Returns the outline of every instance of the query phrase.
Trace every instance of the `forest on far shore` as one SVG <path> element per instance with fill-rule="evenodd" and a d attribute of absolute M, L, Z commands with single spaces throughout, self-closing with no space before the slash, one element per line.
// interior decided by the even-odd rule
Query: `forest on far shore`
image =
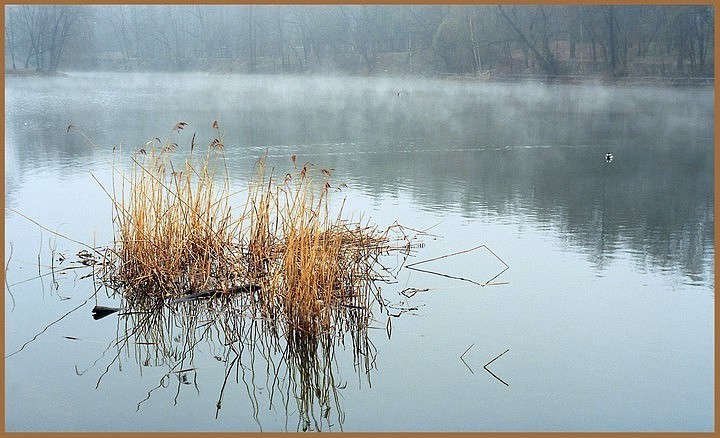
<path fill-rule="evenodd" d="M 362 75 L 469 75 L 481 77 L 564 76 L 615 78 L 712 78 L 714 74 L 714 7 L 709 5 L 284 5 L 24 5 L 5 6 L 5 72 L 35 72 L 51 74 L 61 71 L 195 71 L 249 73 L 328 73 Z"/>

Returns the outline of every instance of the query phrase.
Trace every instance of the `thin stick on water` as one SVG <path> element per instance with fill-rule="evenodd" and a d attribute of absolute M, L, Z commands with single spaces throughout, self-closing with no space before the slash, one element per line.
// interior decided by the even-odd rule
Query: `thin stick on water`
<path fill-rule="evenodd" d="M 470 345 L 464 352 L 460 357 L 460 359 L 464 359 L 463 358 L 465 355 L 475 344 L 474 343 Z"/>
<path fill-rule="evenodd" d="M 24 279 L 8 285 L 8 288 L 17 286 L 18 285 L 44 278 L 53 275 L 53 272 L 49 271 L 38 275 Z M 67 266 L 62 268 L 55 271 L 56 274 L 61 274 L 72 271 L 80 269 L 88 269 L 89 267 L 85 265 L 81 265 L 79 266 Z M 7 284 L 7 277 L 5 280 Z M 7 271 L 7 265 L 6 268 Z"/>
<path fill-rule="evenodd" d="M 66 297 L 61 296 L 58 291 L 59 287 L 59 284 L 56 277 L 55 272 L 55 268 L 54 264 L 55 254 L 57 246 L 57 241 L 48 240 L 48 247 L 50 251 L 50 261 L 51 283 L 51 294 L 53 289 L 55 290 L 58 296 L 62 299 L 66 299 Z"/>
<path fill-rule="evenodd" d="M 486 364 L 483 366 L 486 367 L 499 358 L 505 354 L 510 350 L 508 349 L 507 348 L 504 352 L 494 358 Z"/>
<path fill-rule="evenodd" d="M 7 274 L 9 269 L 9 265 L 12 258 L 13 252 L 13 245 L 12 241 L 9 242 L 10 246 L 10 252 L 8 256 L 8 259 L 5 266 L 5 273 L 4 277 L 6 288 L 10 296 L 12 302 L 12 306 L 11 311 L 15 311 L 14 310 L 16 303 L 14 297 L 7 279 Z"/>
<path fill-rule="evenodd" d="M 42 244 L 43 238 L 42 233 L 42 229 L 40 232 L 40 239 L 39 248 L 37 256 L 37 258 L 38 276 L 40 276 L 41 272 L 41 262 Z"/>
<path fill-rule="evenodd" d="M 87 248 L 93 252 L 100 254 L 100 252 L 95 248 L 83 242 L 69 237 L 61 234 L 45 227 L 36 221 L 29 217 L 12 208 L 7 209 L 11 211 L 31 222 L 40 228 L 55 235 L 71 242 L 76 243 L 82 246 Z M 38 259 L 39 261 L 39 254 Z"/>
<path fill-rule="evenodd" d="M 40 231 L 40 235 L 39 248 L 37 257 L 38 267 L 38 276 L 35 278 L 39 278 L 40 280 L 41 289 L 43 298 L 45 297 L 45 284 L 43 280 L 43 276 L 39 274 L 41 274 L 41 257 L 42 247 L 43 237 L 42 228 Z"/>
<path fill-rule="evenodd" d="M 503 260 L 485 244 L 483 244 L 469 249 L 463 250 L 433 258 L 416 262 L 405 266 L 409 269 L 445 277 L 469 282 L 481 286 L 504 284 L 506 283 L 490 283 L 507 270 L 509 269 L 509 265 Z M 506 267 L 484 283 L 480 283 L 470 279 L 458 276 L 454 276 L 434 271 L 418 268 L 416 267 L 417 265 L 439 260 L 473 251 L 482 248 L 484 248 L 488 251 Z"/>
<path fill-rule="evenodd" d="M 447 254 L 433 258 L 417 262 L 408 265 L 408 267 L 415 265 L 424 263 L 438 260 L 461 254 L 470 252 L 486 246 L 483 244 L 469 249 L 458 251 L 453 253 Z"/>
<path fill-rule="evenodd" d="M 47 331 L 50 327 L 62 321 L 68 316 L 85 305 L 94 296 L 90 296 L 85 300 L 77 306 L 66 313 L 59 318 L 47 325 L 39 332 L 29 340 L 24 343 L 19 349 L 5 356 L 6 359 L 11 357 L 19 353 L 28 345 L 37 339 L 41 335 Z"/>
<path fill-rule="evenodd" d="M 417 271 L 431 274 L 447 278 L 455 279 L 469 282 L 475 284 L 479 286 L 484 286 L 488 283 L 480 283 L 470 279 L 458 276 L 455 276 L 434 271 L 413 267 L 408 265 L 406 268 Z"/>
<path fill-rule="evenodd" d="M 484 365 L 484 369 L 488 372 L 499 381 L 507 386 L 509 386 L 509 384 L 504 381 L 487 368 L 490 364 L 505 354 L 510 350 L 506 349 L 503 353 L 500 354 Z"/>
<path fill-rule="evenodd" d="M 465 362 L 463 358 L 465 355 L 475 344 L 474 343 L 470 345 L 460 357 L 460 359 L 470 371 L 474 376 L 474 372 L 470 366 Z"/>

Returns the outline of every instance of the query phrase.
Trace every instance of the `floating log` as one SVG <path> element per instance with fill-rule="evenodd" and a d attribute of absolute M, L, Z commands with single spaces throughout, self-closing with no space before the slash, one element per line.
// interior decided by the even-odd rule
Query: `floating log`
<path fill-rule="evenodd" d="M 261 289 L 261 285 L 251 284 L 244 284 L 242 285 L 236 286 L 226 289 L 214 289 L 192 293 L 187 294 L 172 300 L 169 304 L 174 304 L 184 302 L 221 295 L 225 294 L 244 293 L 250 293 Z"/>
<path fill-rule="evenodd" d="M 101 306 L 95 306 L 92 310 L 93 319 L 97 320 L 103 318 L 120 310 L 120 308 Z"/>
<path fill-rule="evenodd" d="M 214 289 L 187 294 L 173 300 L 169 304 L 173 304 L 195 300 L 197 299 L 208 298 L 224 294 L 243 293 L 250 293 L 261 289 L 261 285 L 251 284 L 244 284 L 226 289 Z M 92 315 L 95 320 L 101 319 L 114 313 L 118 312 L 121 308 L 95 305 L 92 310 Z"/>

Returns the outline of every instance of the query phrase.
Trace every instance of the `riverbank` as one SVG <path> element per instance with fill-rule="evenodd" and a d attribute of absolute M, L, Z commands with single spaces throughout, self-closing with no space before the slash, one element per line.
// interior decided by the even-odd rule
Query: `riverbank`
<path fill-rule="evenodd" d="M 714 85 L 714 77 L 674 77 L 652 76 L 630 76 L 610 77 L 606 75 L 544 75 L 522 74 L 497 74 L 489 73 L 484 75 L 440 75 L 444 77 L 472 80 L 470 79 L 476 79 L 495 82 L 524 82 L 547 83 L 584 84 L 590 83 L 622 85 L 659 85 L 682 86 L 710 86 Z"/>
<path fill-rule="evenodd" d="M 65 76 L 65 73 L 59 72 L 48 72 L 39 70 L 31 69 L 5 69 L 5 76 L 28 77 L 46 77 Z"/>
<path fill-rule="evenodd" d="M 302 76 L 325 75 L 344 77 L 367 77 L 380 78 L 397 77 L 425 79 L 437 79 L 453 81 L 471 81 L 493 83 L 525 83 L 550 84 L 598 84 L 626 86 L 662 86 L 685 87 L 709 87 L 714 86 L 714 77 L 684 77 L 638 76 L 610 77 L 606 75 L 557 75 L 519 74 L 507 74 L 488 72 L 477 74 L 469 74 L 429 73 L 414 75 L 391 73 L 387 72 L 370 74 L 356 74 L 340 71 L 300 72 L 288 73 L 274 72 L 250 73 L 243 71 L 218 71 L 196 70 L 178 72 L 183 74 L 198 73 L 216 75 L 264 75 L 275 76 L 291 75 Z M 65 72 L 57 72 L 51 73 L 34 70 L 17 70 L 5 70 L 5 77 L 32 78 L 63 77 L 71 73 Z M 137 70 L 139 71 L 115 71 L 114 73 L 123 74 L 137 73 L 142 74 L 165 74 L 166 72 Z M 113 73 L 112 70 L 98 70 L 99 73 Z"/>

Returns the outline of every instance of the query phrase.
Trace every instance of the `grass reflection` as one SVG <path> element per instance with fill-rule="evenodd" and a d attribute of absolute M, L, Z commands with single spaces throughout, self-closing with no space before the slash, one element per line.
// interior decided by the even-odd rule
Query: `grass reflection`
<path fill-rule="evenodd" d="M 243 386 L 260 430 L 265 409 L 284 412 L 286 430 L 290 419 L 297 420 L 296 430 L 321 430 L 344 424 L 339 392 L 345 385 L 336 383 L 337 351 L 351 351 L 355 372 L 369 381 L 376 351 L 368 337 L 373 310 L 399 309 L 381 296 L 379 283 L 390 283 L 413 249 L 423 246 L 415 240 L 426 233 L 394 224 L 385 229 L 343 217 L 344 200 L 335 212 L 328 199 L 339 187 L 330 185 L 331 168 L 314 169 L 310 161 L 300 166 L 291 155 L 292 171 L 277 179 L 261 157 L 245 190 L 233 191 L 223 151 L 222 134 L 216 122 L 212 125 L 217 134 L 204 153 L 198 152 L 193 133 L 188 154 L 178 155 L 175 139 L 187 124 L 180 121 L 165 140 L 156 139 L 132 154 L 130 171 L 124 172 L 112 161 L 113 183 L 101 187 L 113 202 L 115 237 L 112 247 L 87 247 L 76 254 L 82 265 L 90 268 L 95 288 L 94 320 L 118 313 L 118 335 L 90 368 L 104 361 L 107 365 L 97 381 L 97 387 L 112 368 L 130 357 L 142 370 L 162 368 L 162 376 L 137 405 L 138 410 L 159 392 L 175 387 L 174 405 L 188 385 L 200 393 L 201 374 L 212 381 L 219 362 L 223 369 L 215 410 L 216 419 L 230 404 L 230 415 L 245 415 L 245 411 L 232 412 L 237 404 L 236 389 Z M 103 287 L 110 297 L 122 300 L 119 309 L 97 305 L 97 292 Z M 393 254 L 400 267 L 388 268 L 380 259 Z M 240 193 L 247 195 L 244 206 L 230 203 Z M 392 328 L 388 318 L 388 337 Z M 181 164 L 174 164 L 179 155 Z"/>
<path fill-rule="evenodd" d="M 159 391 L 174 389 L 174 405 L 185 388 L 194 388 L 199 394 L 201 383 L 212 379 L 212 374 L 218 372 L 217 363 L 222 365 L 222 383 L 214 389 L 217 393 L 215 416 L 242 415 L 246 412 L 232 412 L 240 404 L 236 397 L 247 397 L 258 429 L 263 430 L 262 417 L 272 411 L 285 415 L 285 429 L 291 429 L 290 422 L 295 421 L 295 431 L 324 430 L 340 427 L 341 431 L 345 415 L 340 403 L 340 393 L 348 383 L 336 380 L 339 364 L 336 353 L 352 353 L 354 369 L 360 379 L 370 380 L 370 372 L 374 367 L 376 351 L 368 336 L 371 313 L 366 308 L 344 308 L 341 315 L 334 316 L 344 323 L 336 329 L 314 332 L 299 329 L 279 320 L 266 318 L 246 304 L 250 297 L 237 296 L 206 299 L 166 306 L 129 306 L 119 313 L 117 339 L 109 346 L 116 351 L 98 381 L 98 386 L 116 362 L 129 357 L 137 364 L 141 373 L 149 368 L 162 368 L 165 372 L 154 387 L 148 388 L 146 397 L 137 403 L 138 410 Z"/>

